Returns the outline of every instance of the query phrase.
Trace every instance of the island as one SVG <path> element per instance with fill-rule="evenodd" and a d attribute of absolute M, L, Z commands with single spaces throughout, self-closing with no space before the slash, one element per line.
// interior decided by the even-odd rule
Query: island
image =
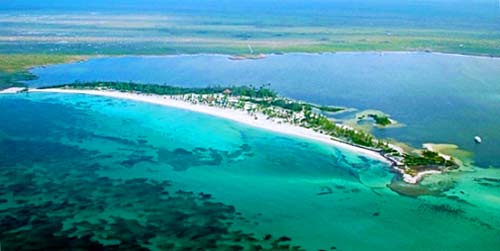
<path fill-rule="evenodd" d="M 265 129 L 324 142 L 360 153 L 387 162 L 400 174 L 405 182 L 414 184 L 419 182 L 424 175 L 438 173 L 456 168 L 460 165 L 453 157 L 427 149 L 407 151 L 395 144 L 382 139 L 378 139 L 368 132 L 350 127 L 332 120 L 322 113 L 326 112 L 333 113 L 345 110 L 341 107 L 317 105 L 280 96 L 267 85 L 258 87 L 252 86 L 215 86 L 199 88 L 125 82 L 98 82 L 78 82 L 35 89 L 29 89 L 30 92 L 49 92 L 78 93 L 128 99 L 191 110 L 225 118 Z"/>
<path fill-rule="evenodd" d="M 266 55 L 261 53 L 257 54 L 244 54 L 234 55 L 229 57 L 230 60 L 248 60 L 246 59 L 252 60 L 265 59 L 266 57 Z"/>
<path fill-rule="evenodd" d="M 386 116 L 380 116 L 376 114 L 370 114 L 368 116 L 374 119 L 376 124 L 382 126 L 386 126 L 392 124 L 391 120 Z"/>
<path fill-rule="evenodd" d="M 379 127 L 379 128 L 383 128 L 391 126 L 395 126 L 399 123 L 398 122 L 392 119 L 386 114 L 380 111 L 374 110 L 368 110 L 361 112 L 356 115 L 356 123 L 357 123 L 361 121 L 374 121 L 373 125 Z"/>

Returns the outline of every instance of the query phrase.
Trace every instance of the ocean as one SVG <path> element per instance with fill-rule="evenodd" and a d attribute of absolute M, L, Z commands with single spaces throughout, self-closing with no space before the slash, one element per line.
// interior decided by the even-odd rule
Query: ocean
<path fill-rule="evenodd" d="M 433 177 L 424 181 L 421 188 L 430 189 L 438 183 L 441 190 L 433 194 L 417 197 L 403 196 L 388 188 L 396 176 L 386 164 L 324 144 L 260 130 L 238 123 L 197 113 L 149 104 L 101 97 L 71 94 L 30 93 L 0 95 L 0 237 L 4 249 L 24 249 L 28 247 L 39 250 L 72 248 L 89 250 L 104 249 L 196 250 L 254 250 L 260 246 L 266 250 L 292 250 L 296 245 L 307 250 L 331 249 L 346 250 L 472 250 L 496 250 L 500 243 L 498 182 L 499 169 L 482 169 Z"/>

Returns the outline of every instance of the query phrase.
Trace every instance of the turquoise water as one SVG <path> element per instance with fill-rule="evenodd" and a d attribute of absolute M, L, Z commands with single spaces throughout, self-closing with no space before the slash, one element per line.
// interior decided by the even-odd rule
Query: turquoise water
<path fill-rule="evenodd" d="M 401 128 L 374 130 L 377 137 L 392 138 L 411 144 L 416 147 L 428 142 L 456 144 L 461 148 L 471 152 L 476 165 L 483 167 L 500 167 L 500 129 L 500 58 L 474 57 L 424 53 L 338 53 L 336 54 L 299 54 L 271 55 L 262 60 L 233 61 L 222 55 L 170 56 L 156 57 L 122 57 L 93 59 L 86 62 L 51 66 L 42 68 L 36 68 L 32 72 L 40 77 L 28 84 L 35 86 L 94 80 L 112 80 L 163 83 L 186 86 L 229 85 L 251 84 L 258 85 L 271 83 L 273 88 L 283 95 L 315 103 L 346 106 L 360 109 L 377 109 L 385 112 L 406 126 Z M 483 144 L 477 146 L 472 139 L 479 134 L 483 139 Z"/>
<path fill-rule="evenodd" d="M 5 250 L 30 249 L 40 250 L 73 249 L 95 250 L 104 248 L 125 250 L 145 248 L 158 250 L 258 250 L 257 244 L 269 250 L 291 250 L 295 244 L 309 250 L 404 250 L 497 250 L 500 245 L 500 179 L 499 169 L 475 169 L 427 179 L 421 187 L 439 184 L 447 189 L 434 195 L 415 197 L 402 196 L 387 188 L 395 176 L 385 164 L 323 144 L 259 130 L 229 121 L 200 114 L 153 105 L 93 96 L 32 93 L 0 96 L 0 239 Z"/>

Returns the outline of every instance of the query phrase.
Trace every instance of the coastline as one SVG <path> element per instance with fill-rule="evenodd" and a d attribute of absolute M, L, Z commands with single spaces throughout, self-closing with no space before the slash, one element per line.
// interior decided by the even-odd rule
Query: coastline
<path fill-rule="evenodd" d="M 22 91 L 26 89 L 27 88 L 21 87 L 11 87 L 6 89 L 0 90 L 0 94 L 14 94 Z"/>
<path fill-rule="evenodd" d="M 30 72 L 34 69 L 38 68 L 42 68 L 53 65 L 62 64 L 79 63 L 94 59 L 103 58 L 112 58 L 135 57 L 153 58 L 162 57 L 173 57 L 206 56 L 211 56 L 224 57 L 229 60 L 234 61 L 267 59 L 267 58 L 275 56 L 292 55 L 309 55 L 313 56 L 316 55 L 355 54 L 371 54 L 383 56 L 386 54 L 427 54 L 445 56 L 467 57 L 481 59 L 496 59 L 500 60 L 500 56 L 479 54 L 454 53 L 434 51 L 414 50 L 393 50 L 381 51 L 367 50 L 365 51 L 362 50 L 358 51 L 334 51 L 312 52 L 306 52 L 294 51 L 281 53 L 281 52 L 262 53 L 258 54 L 258 58 L 240 58 L 241 54 L 209 53 L 183 53 L 161 54 L 105 54 L 89 55 L 85 54 L 77 55 L 73 55 L 81 58 L 67 62 L 48 64 L 29 66 L 26 70 Z"/>
<path fill-rule="evenodd" d="M 403 179 L 406 183 L 413 184 L 417 184 L 421 179 L 422 181 L 423 177 L 427 175 L 438 174 L 442 173 L 441 171 L 433 170 L 426 170 L 428 171 L 423 171 L 416 174 L 418 175 L 412 176 L 408 174 L 402 173 Z"/>
<path fill-rule="evenodd" d="M 352 152 L 378 160 L 393 166 L 394 163 L 376 151 L 356 146 L 343 142 L 334 139 L 329 136 L 316 132 L 311 129 L 301 127 L 288 124 L 279 124 L 270 120 L 263 114 L 256 114 L 254 118 L 244 111 L 203 105 L 192 104 L 188 102 L 177 100 L 167 96 L 139 94 L 107 90 L 73 90 L 52 88 L 50 89 L 29 89 L 29 92 L 42 92 L 55 93 L 80 94 L 109 97 L 113 98 L 124 99 L 176 108 L 205 114 L 234 121 L 254 127 L 278 133 L 307 139 L 324 143 Z"/>
<path fill-rule="evenodd" d="M 31 71 L 37 68 L 44 68 L 49 67 L 54 65 L 69 64 L 76 63 L 80 63 L 85 62 L 89 60 L 99 58 L 104 56 L 96 55 L 68 55 L 73 57 L 75 58 L 69 59 L 67 60 L 69 61 L 53 63 L 49 63 L 38 65 L 32 65 L 28 66 L 23 70 L 30 72 L 31 74 Z"/>
<path fill-rule="evenodd" d="M 368 54 L 383 55 L 384 53 L 391 54 L 426 54 L 446 56 L 469 57 L 473 58 L 486 59 L 496 59 L 500 60 L 500 56 L 481 54 L 476 54 L 456 53 L 435 51 L 415 50 L 386 50 L 382 51 L 370 50 L 360 50 L 358 51 L 332 51 L 310 52 L 293 51 L 287 52 L 278 52 L 262 53 L 258 54 L 265 57 L 260 59 L 266 59 L 272 56 L 297 55 L 324 55 L 347 54 Z M 233 57 L 241 56 L 240 54 L 218 53 L 173 53 L 171 54 L 117 54 L 119 55 L 110 54 L 88 55 L 88 58 L 82 61 L 88 60 L 93 58 L 110 57 L 165 57 L 188 56 L 211 56 L 226 57 L 229 61 Z"/>

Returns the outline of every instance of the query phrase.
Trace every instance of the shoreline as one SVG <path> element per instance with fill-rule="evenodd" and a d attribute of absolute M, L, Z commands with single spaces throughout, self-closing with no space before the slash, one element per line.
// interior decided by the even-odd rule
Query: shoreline
<path fill-rule="evenodd" d="M 29 92 L 64 93 L 67 94 L 81 94 L 108 97 L 135 101 L 165 106 L 209 115 L 230 120 L 254 127 L 278 133 L 307 139 L 328 144 L 333 146 L 381 161 L 393 167 L 394 163 L 375 150 L 360 147 L 344 142 L 335 139 L 331 137 L 309 129 L 288 124 L 280 124 L 267 119 L 264 114 L 256 114 L 257 119 L 245 112 L 240 110 L 228 109 L 204 105 L 192 104 L 188 102 L 174 99 L 169 96 L 151 95 L 131 93 L 108 90 L 73 90 L 52 88 L 50 89 L 29 89 Z"/>
<path fill-rule="evenodd" d="M 10 87 L 2 90 L 0 90 L 0 94 L 13 94 L 18 93 L 26 89 L 27 88 L 21 87 Z"/>
<path fill-rule="evenodd" d="M 403 180 L 407 183 L 412 184 L 416 184 L 424 178 L 424 176 L 429 175 L 435 174 L 439 174 L 443 173 L 441 171 L 433 170 L 426 170 L 428 171 L 423 171 L 416 174 L 418 175 L 412 176 L 408 174 L 402 173 Z"/>
<path fill-rule="evenodd" d="M 454 53 L 434 51 L 414 50 L 415 51 L 406 50 L 397 51 L 399 50 L 377 51 L 369 50 L 367 51 L 335 51 L 313 52 L 304 52 L 296 51 L 280 53 L 281 52 L 263 53 L 259 53 L 259 58 L 248 58 L 234 59 L 232 58 L 242 56 L 239 54 L 209 53 L 185 53 L 163 54 L 96 54 L 98 55 L 77 54 L 73 55 L 83 58 L 72 61 L 60 63 L 30 66 L 26 70 L 30 72 L 35 69 L 42 68 L 53 65 L 77 63 L 85 62 L 89 60 L 103 58 L 112 58 L 135 57 L 153 58 L 158 57 L 173 57 L 206 56 L 211 56 L 224 57 L 229 60 L 234 61 L 256 60 L 265 59 L 275 56 L 298 55 L 309 55 L 313 56 L 343 54 L 373 54 L 383 56 L 383 54 L 426 54 L 444 56 L 463 57 L 467 57 L 479 59 L 495 59 L 500 60 L 500 56 L 477 54 Z"/>
<path fill-rule="evenodd" d="M 304 52 L 298 51 L 284 52 L 256 53 L 266 57 L 261 59 L 266 59 L 270 56 L 302 55 L 324 55 L 347 54 L 385 54 L 383 53 L 392 54 L 426 54 L 446 56 L 469 57 L 473 58 L 488 59 L 500 59 L 500 55 L 496 56 L 495 55 L 477 54 L 454 53 L 446 52 L 433 51 L 417 50 L 389 50 L 385 51 L 367 50 L 365 51 L 361 50 L 359 51 L 333 51 L 311 52 Z M 125 57 L 165 57 L 188 56 L 212 56 L 225 57 L 230 60 L 231 57 L 237 56 L 242 54 L 216 53 L 177 53 L 173 54 L 109 54 L 87 55 L 90 57 L 88 59 L 103 57 L 118 57 L 116 58 Z"/>

